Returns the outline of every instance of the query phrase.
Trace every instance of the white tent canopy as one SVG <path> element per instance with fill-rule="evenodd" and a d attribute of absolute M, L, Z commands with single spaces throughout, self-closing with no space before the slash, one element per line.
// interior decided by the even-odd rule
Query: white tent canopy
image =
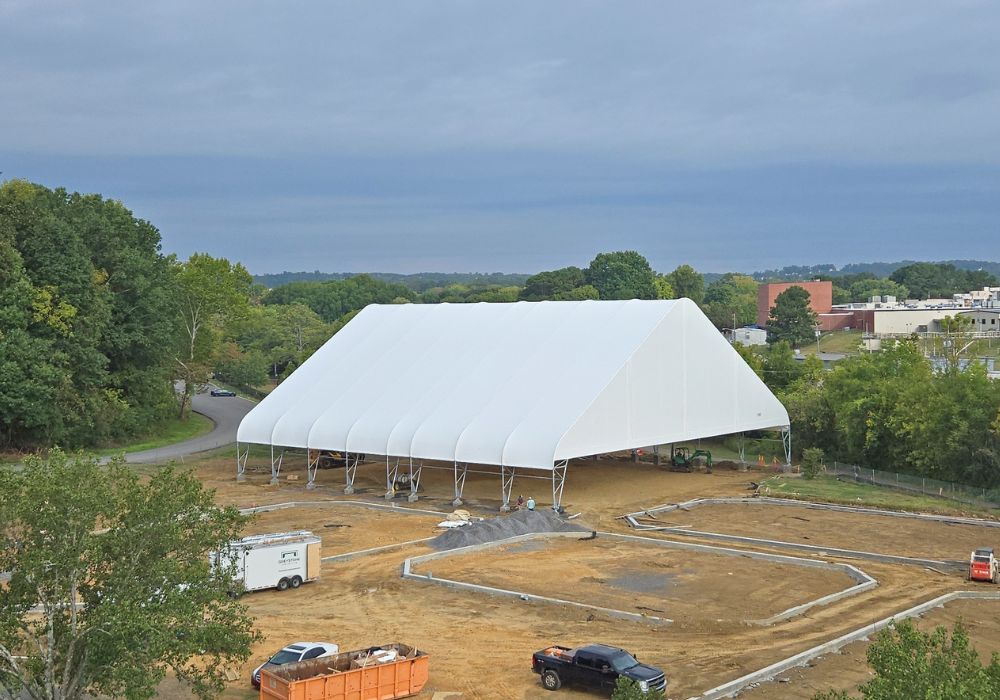
<path fill-rule="evenodd" d="M 498 465 L 504 468 L 560 469 L 569 458 L 758 429 L 783 428 L 790 424 L 786 410 L 691 300 L 682 299 L 670 301 L 599 301 L 496 304 L 374 305 L 365 308 L 246 416 L 239 427 L 237 442 L 398 458 Z"/>

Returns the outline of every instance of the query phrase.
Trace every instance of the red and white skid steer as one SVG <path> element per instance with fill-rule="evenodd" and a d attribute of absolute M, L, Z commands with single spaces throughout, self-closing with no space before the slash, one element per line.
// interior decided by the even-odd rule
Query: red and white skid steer
<path fill-rule="evenodd" d="M 988 581 L 992 583 L 997 583 L 1000 578 L 1000 570 L 998 570 L 998 562 L 994 555 L 994 551 L 992 547 L 987 548 L 978 548 L 970 555 L 969 574 L 969 580 L 974 581 Z"/>

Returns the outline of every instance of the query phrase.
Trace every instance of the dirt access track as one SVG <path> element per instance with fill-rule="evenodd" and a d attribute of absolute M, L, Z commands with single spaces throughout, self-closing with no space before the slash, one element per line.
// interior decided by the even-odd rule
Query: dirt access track
<path fill-rule="evenodd" d="M 667 697 L 685 699 L 935 597 L 969 586 L 960 575 L 939 573 L 912 566 L 819 557 L 857 565 L 880 582 L 876 588 L 765 628 L 741 623 L 739 618 L 750 612 L 756 618 L 799 602 L 800 593 L 818 596 L 829 589 L 826 580 L 777 581 L 771 568 L 744 567 L 739 558 L 720 563 L 665 550 L 643 555 L 664 567 L 632 560 L 640 554 L 623 547 L 604 550 L 599 538 L 590 551 L 575 552 L 572 539 L 559 547 L 506 551 L 473 567 L 477 575 L 515 578 L 522 586 L 566 597 L 610 596 L 658 608 L 687 605 L 692 616 L 677 615 L 675 624 L 664 626 L 615 619 L 585 610 L 464 591 L 400 578 L 402 560 L 434 551 L 425 544 L 414 544 L 324 566 L 321 580 L 294 591 L 255 593 L 244 598 L 265 637 L 224 694 L 229 698 L 255 698 L 247 679 L 252 668 L 283 645 L 296 640 L 332 641 L 347 649 L 396 640 L 415 645 L 431 655 L 430 682 L 420 697 L 430 700 L 436 691 L 461 693 L 462 700 L 547 697 L 529 667 L 531 652 L 555 643 L 573 646 L 596 641 L 627 647 L 644 661 L 664 668 L 670 681 Z M 608 461 L 571 463 L 564 498 L 567 510 L 595 529 L 637 535 L 619 518 L 622 514 L 701 497 L 747 495 L 747 484 L 761 475 L 718 470 L 713 474 L 668 472 L 647 464 Z M 333 553 L 408 541 L 432 534 L 430 518 L 354 508 L 312 506 L 273 512 L 253 525 L 267 530 L 310 529 L 321 534 Z M 301 480 L 286 481 L 285 474 L 298 475 L 295 464 L 287 463 L 280 485 L 268 486 L 269 472 L 249 472 L 246 483 L 235 483 L 235 457 L 206 458 L 195 465 L 201 480 L 215 489 L 218 502 L 245 507 L 285 501 L 343 501 L 341 470 L 320 471 L 318 488 L 307 493 Z M 912 533 L 890 541 L 907 524 L 888 517 L 878 521 L 878 529 L 853 514 L 822 515 L 822 526 L 810 510 L 799 534 L 810 538 L 826 532 L 847 547 L 862 542 L 907 541 Z M 744 508 L 711 516 L 710 511 L 678 513 L 678 524 L 693 524 L 689 517 L 705 515 L 705 529 L 774 534 L 773 522 L 788 521 L 789 510 Z M 469 473 L 464 499 L 475 515 L 495 517 L 499 503 L 499 476 Z M 450 512 L 452 473 L 426 470 L 420 502 L 398 505 Z M 966 558 L 972 539 L 956 538 L 954 527 L 934 522 L 918 535 L 941 556 Z M 349 498 L 384 504 L 384 465 L 363 465 L 357 474 L 358 493 Z M 683 572 L 663 589 L 636 592 L 607 584 L 631 570 L 638 574 Z M 513 490 L 547 505 L 548 483 L 517 476 Z M 695 602 L 682 601 L 701 584 L 723 614 L 699 613 Z M 794 683 L 766 684 L 763 698 L 792 697 Z M 995 638 L 972 632 L 982 654 L 1000 649 Z M 975 546 L 1000 545 L 1000 530 L 985 532 Z M 594 695 L 565 688 L 556 697 L 593 700 Z M 327 523 L 352 526 L 323 528 Z"/>

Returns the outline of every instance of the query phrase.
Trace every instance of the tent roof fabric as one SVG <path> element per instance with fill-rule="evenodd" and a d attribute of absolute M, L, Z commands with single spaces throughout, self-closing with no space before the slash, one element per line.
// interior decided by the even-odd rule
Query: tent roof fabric
<path fill-rule="evenodd" d="M 552 470 L 554 463 L 571 458 L 744 431 L 789 426 L 788 412 L 692 301 L 683 299 L 664 301 L 590 301 L 368 306 L 309 358 L 242 420 L 237 442 Z"/>

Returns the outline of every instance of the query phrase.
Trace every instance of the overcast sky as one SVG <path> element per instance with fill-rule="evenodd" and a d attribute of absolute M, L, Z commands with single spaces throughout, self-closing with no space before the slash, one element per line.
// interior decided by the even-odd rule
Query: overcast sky
<path fill-rule="evenodd" d="M 120 199 L 162 231 L 165 251 L 185 257 L 196 250 L 244 262 L 251 271 L 534 271 L 587 262 L 599 251 L 637 248 L 662 272 L 687 261 L 703 271 L 752 270 L 794 264 L 905 259 L 1000 259 L 1000 4 L 994 0 L 802 1 L 475 1 L 233 2 L 59 2 L 0 0 L 0 178 L 16 177 Z"/>

